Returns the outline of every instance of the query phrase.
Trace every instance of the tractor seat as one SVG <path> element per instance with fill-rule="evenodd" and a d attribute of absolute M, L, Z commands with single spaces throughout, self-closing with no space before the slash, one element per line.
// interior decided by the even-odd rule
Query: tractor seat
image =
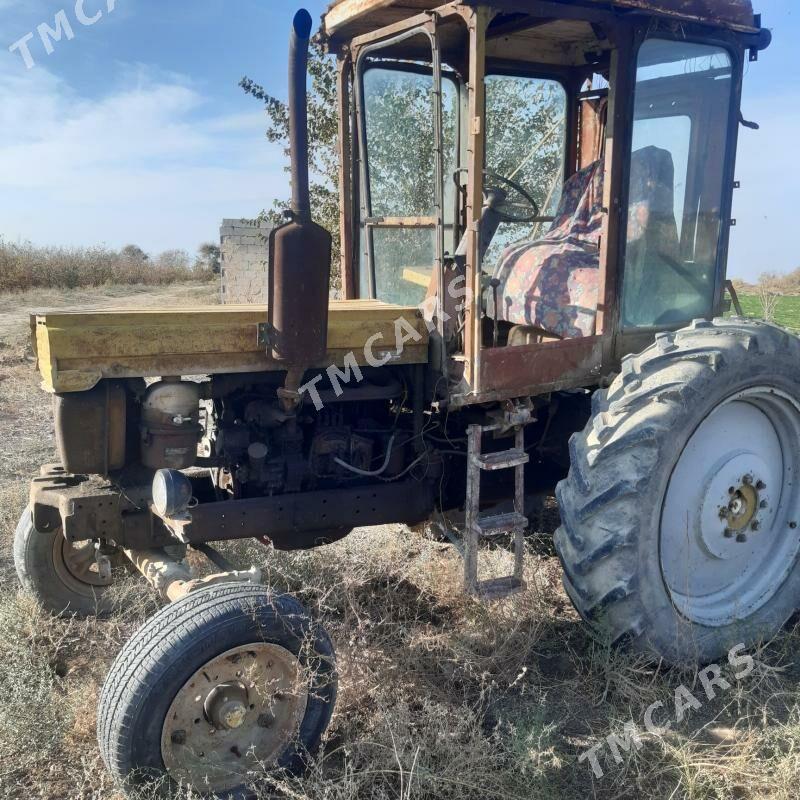
<path fill-rule="evenodd" d="M 554 339 L 576 338 L 594 335 L 598 299 L 600 238 L 603 221 L 603 162 L 597 161 L 581 170 L 566 181 L 554 221 L 548 232 L 539 240 L 519 242 L 506 248 L 493 275 L 500 281 L 497 291 L 499 309 L 498 320 L 533 329 Z M 675 230 L 673 207 L 672 158 L 670 152 L 654 147 L 647 147 L 633 153 L 631 164 L 632 203 L 629 212 L 637 240 L 649 240 L 648 221 L 654 216 L 660 218 L 670 216 Z M 489 296 L 487 314 L 493 316 L 492 300 Z M 664 243 L 659 231 L 660 247 Z"/>

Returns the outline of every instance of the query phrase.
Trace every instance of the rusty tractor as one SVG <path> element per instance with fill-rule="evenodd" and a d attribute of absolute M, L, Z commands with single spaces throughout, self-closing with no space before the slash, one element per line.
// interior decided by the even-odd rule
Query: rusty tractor
<path fill-rule="evenodd" d="M 258 571 L 232 565 L 209 543 L 253 538 L 287 551 L 337 542 L 355 527 L 432 521 L 463 555 L 465 589 L 478 601 L 498 601 L 524 589 L 525 531 L 537 498 L 555 490 L 563 523 L 554 536 L 569 598 L 598 636 L 676 664 L 711 661 L 732 645 L 774 635 L 795 610 L 800 596 L 800 339 L 775 326 L 743 318 L 726 272 L 738 128 L 744 66 L 769 45 L 771 36 L 746 0 L 337 0 L 323 17 L 320 36 L 338 64 L 342 300 L 329 300 L 332 235 L 314 222 L 309 196 L 306 78 L 311 16 L 296 14 L 289 51 L 292 200 L 285 224 L 271 232 L 267 305 L 34 314 L 31 322 L 39 369 L 53 400 L 60 463 L 41 467 L 17 531 L 14 554 L 21 583 L 55 614 L 108 614 L 115 563 L 131 564 L 169 602 L 129 640 L 112 666 L 99 702 L 98 731 L 102 754 L 113 776 L 130 786 L 155 778 L 213 797 L 245 798 L 254 775 L 301 768 L 318 745 L 334 710 L 336 674 L 332 641 L 296 600 L 262 587 Z M 485 577 L 484 543 L 498 537 L 514 552 L 509 575 Z M 182 559 L 188 547 L 211 560 L 212 574 L 197 578 Z"/>

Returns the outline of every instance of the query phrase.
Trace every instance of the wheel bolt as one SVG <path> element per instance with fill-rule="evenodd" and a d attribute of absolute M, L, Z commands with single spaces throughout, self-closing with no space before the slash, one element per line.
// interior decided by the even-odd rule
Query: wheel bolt
<path fill-rule="evenodd" d="M 721 507 L 719 511 L 719 518 L 723 520 L 727 518 L 728 514 L 728 509 L 724 507 Z"/>
<path fill-rule="evenodd" d="M 753 479 L 751 475 L 747 475 L 743 476 L 742 481 L 745 485 L 750 485 L 753 483 Z"/>
<path fill-rule="evenodd" d="M 172 733 L 170 738 L 173 744 L 181 745 L 185 744 L 186 740 L 186 732 L 183 730 L 177 730 Z"/>
<path fill-rule="evenodd" d="M 797 527 L 797 522 L 794 522 L 794 521 L 789 524 L 790 529 L 796 529 Z"/>
<path fill-rule="evenodd" d="M 766 489 L 766 485 L 763 481 L 759 480 L 756 484 L 756 489 L 760 490 L 758 491 L 764 491 L 762 490 Z"/>
<path fill-rule="evenodd" d="M 759 507 L 762 509 L 766 509 L 768 506 L 768 502 L 767 500 L 763 500 L 759 503 Z"/>
<path fill-rule="evenodd" d="M 756 531 L 760 530 L 760 524 L 758 520 L 754 520 L 751 525 L 751 530 Z"/>
<path fill-rule="evenodd" d="M 724 536 L 727 538 L 733 538 L 734 534 L 734 533 L 731 529 L 727 528 L 726 528 L 724 532 Z"/>
<path fill-rule="evenodd" d="M 741 533 L 737 535 L 736 540 L 738 543 L 743 543 L 747 542 L 747 534 L 743 533 Z"/>

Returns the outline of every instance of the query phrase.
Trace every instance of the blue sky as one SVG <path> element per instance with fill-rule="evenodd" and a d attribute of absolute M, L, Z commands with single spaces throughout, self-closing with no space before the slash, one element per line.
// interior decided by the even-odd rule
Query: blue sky
<path fill-rule="evenodd" d="M 252 77 L 280 96 L 285 96 L 287 34 L 298 0 L 84 0 L 86 19 L 103 13 L 89 26 L 76 22 L 75 0 L 0 0 L 0 205 L 0 234 L 7 240 L 52 244 L 121 246 L 132 241 L 152 252 L 178 247 L 193 251 L 200 242 L 216 239 L 221 218 L 251 216 L 289 191 L 281 149 L 265 141 L 263 111 L 236 86 L 243 74 Z M 729 274 L 753 278 L 766 269 L 787 270 L 800 266 L 800 249 L 795 247 L 798 209 L 789 187 L 800 182 L 800 163 L 791 150 L 800 130 L 800 65 L 793 42 L 800 41 L 800 10 L 793 0 L 760 0 L 756 6 L 775 35 L 773 46 L 748 68 L 743 115 L 762 124 L 760 133 L 742 129 L 738 173 L 743 186 L 737 193 Z M 37 34 L 28 43 L 34 66 L 27 70 L 21 54 L 7 49 L 43 22 L 52 25 L 59 10 L 66 9 L 75 38 L 54 43 L 52 54 L 47 54 Z M 323 12 L 326 0 L 307 0 L 306 5 L 317 20 Z"/>

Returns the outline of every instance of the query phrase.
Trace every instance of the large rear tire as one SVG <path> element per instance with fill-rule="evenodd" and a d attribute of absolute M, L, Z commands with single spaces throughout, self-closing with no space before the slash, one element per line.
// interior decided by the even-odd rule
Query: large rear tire
<path fill-rule="evenodd" d="M 571 469 L 556 491 L 563 521 L 554 539 L 564 570 L 564 586 L 580 614 L 605 638 L 613 642 L 627 640 L 633 648 L 678 664 L 708 663 L 739 643 L 749 646 L 775 635 L 800 605 L 800 391 L 800 340 L 782 329 L 763 323 L 735 320 L 697 321 L 680 332 L 659 334 L 653 347 L 624 360 L 621 373 L 607 390 L 595 393 L 591 423 L 570 440 Z"/>

